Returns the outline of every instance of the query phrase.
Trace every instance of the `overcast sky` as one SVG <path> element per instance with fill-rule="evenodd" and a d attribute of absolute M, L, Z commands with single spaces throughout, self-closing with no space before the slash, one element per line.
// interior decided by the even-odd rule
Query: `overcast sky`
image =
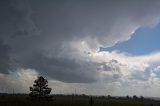
<path fill-rule="evenodd" d="M 73 94 L 76 88 L 77 93 L 83 94 L 123 96 L 130 95 L 156 96 L 160 97 L 160 49 L 159 45 L 160 33 L 160 1 L 158 0 L 0 0 L 0 81 L 0 92 L 6 92 L 10 93 L 14 90 L 21 93 L 29 93 L 29 87 L 40 74 L 49 80 L 49 86 L 53 89 L 52 93 L 58 93 Z"/>

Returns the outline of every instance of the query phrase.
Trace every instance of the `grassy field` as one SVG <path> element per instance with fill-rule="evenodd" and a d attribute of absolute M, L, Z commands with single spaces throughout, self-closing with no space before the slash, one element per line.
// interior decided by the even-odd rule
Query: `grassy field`
<path fill-rule="evenodd" d="M 89 102 L 90 98 L 89 96 L 79 95 L 81 96 L 67 95 L 54 95 L 52 101 L 32 101 L 28 99 L 28 95 L 20 95 L 16 94 L 18 95 L 1 95 L 0 98 L 0 106 L 90 106 Z M 92 106 L 160 106 L 160 101 L 156 101 L 147 99 L 136 99 L 136 100 L 131 98 L 131 99 L 120 98 L 116 98 L 98 97 L 93 97 L 94 103 Z"/>

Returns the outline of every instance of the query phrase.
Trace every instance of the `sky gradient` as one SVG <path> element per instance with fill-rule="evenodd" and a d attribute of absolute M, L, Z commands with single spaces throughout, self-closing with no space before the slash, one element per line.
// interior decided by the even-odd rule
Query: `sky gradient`
<path fill-rule="evenodd" d="M 40 74 L 49 80 L 49 86 L 53 89 L 52 93 L 58 93 L 71 94 L 75 92 L 75 91 L 80 94 L 99 95 L 103 95 L 124 96 L 129 95 L 131 96 L 136 95 L 160 97 L 160 49 L 159 45 L 160 23 L 160 0 L 60 0 L 0 0 L 0 61 L 0 92 L 6 92 L 11 93 L 13 90 L 17 93 L 29 93 L 29 87 Z"/>

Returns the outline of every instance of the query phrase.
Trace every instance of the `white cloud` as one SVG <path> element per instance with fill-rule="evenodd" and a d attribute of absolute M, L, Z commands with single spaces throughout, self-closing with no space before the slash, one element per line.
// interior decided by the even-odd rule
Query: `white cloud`
<path fill-rule="evenodd" d="M 76 93 L 84 94 L 105 95 L 124 95 L 122 96 L 131 95 L 135 95 L 135 94 L 139 96 L 141 95 L 146 96 L 159 96 L 160 94 L 158 93 L 160 86 L 160 80 L 159 76 L 157 76 L 155 72 L 158 68 L 159 66 L 160 60 L 156 59 L 160 56 L 160 53 L 156 53 L 142 56 L 134 56 L 123 53 L 115 52 L 116 51 L 110 52 L 105 51 L 107 52 L 93 52 L 86 56 L 85 57 L 81 56 L 82 61 L 83 60 L 87 59 L 93 64 L 97 67 L 97 81 L 92 83 L 70 83 L 62 82 L 57 80 L 49 79 L 49 86 L 53 89 L 52 93 L 61 93 L 70 94 L 75 93 L 75 89 L 76 89 Z M 30 69 L 23 70 L 25 69 L 21 69 L 20 71 L 14 72 L 8 75 L 3 75 L 2 73 L 0 79 L 4 80 L 7 85 L 3 87 L 10 88 L 9 92 L 12 92 L 12 86 L 18 86 L 14 89 L 20 90 L 18 91 L 23 92 L 29 91 L 28 87 L 32 85 L 33 82 L 39 74 L 35 71 Z M 146 93 L 149 92 L 151 93 Z"/>
<path fill-rule="evenodd" d="M 153 69 L 158 69 L 156 65 L 160 64 L 160 60 L 156 59 L 160 57 L 160 53 L 155 53 L 147 55 L 141 56 L 134 56 L 123 53 L 115 52 L 109 52 L 105 51 L 107 52 L 93 52 L 88 55 L 89 56 L 84 59 L 88 58 L 88 60 L 92 63 L 96 63 L 98 74 L 97 73 L 98 78 L 97 82 L 83 84 L 85 83 L 67 83 L 59 82 L 59 87 L 58 88 L 61 88 L 61 92 L 68 93 L 66 92 L 73 93 L 74 93 L 74 89 L 80 89 L 76 92 L 83 93 L 101 95 L 105 95 L 109 94 L 114 95 L 121 95 L 125 96 L 129 94 L 131 96 L 137 94 L 135 95 L 141 96 L 139 95 L 148 96 L 159 96 L 160 94 L 160 93 L 156 93 L 159 91 L 160 85 L 160 78 L 154 73 Z M 83 90 L 85 89 L 89 89 L 89 91 Z M 81 57 L 82 60 L 85 57 Z M 58 89 L 56 91 L 60 92 Z M 55 84 L 54 85 L 53 83 L 53 89 Z M 64 86 L 62 87 L 60 87 L 60 86 Z M 146 93 L 149 92 L 151 93 Z"/>
<path fill-rule="evenodd" d="M 154 68 L 153 71 L 158 72 L 160 72 L 160 66 L 158 66 Z"/>
<path fill-rule="evenodd" d="M 0 81 L 1 79 L 0 84 L 1 85 L 0 90 L 2 92 L 13 93 L 13 89 L 15 93 L 28 93 L 29 91 L 29 86 L 32 86 L 33 85 L 33 81 L 37 78 L 38 74 L 35 70 L 29 69 L 19 69 L 15 72 L 10 72 L 10 74 L 0 74 Z"/>

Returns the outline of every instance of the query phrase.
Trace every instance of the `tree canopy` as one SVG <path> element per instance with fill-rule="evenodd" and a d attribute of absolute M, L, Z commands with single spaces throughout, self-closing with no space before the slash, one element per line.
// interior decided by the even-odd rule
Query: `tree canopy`
<path fill-rule="evenodd" d="M 37 100 L 44 99 L 51 99 L 51 96 L 48 94 L 50 94 L 52 89 L 50 88 L 48 88 L 48 82 L 44 77 L 40 76 L 34 81 L 34 83 L 32 87 L 30 87 L 30 91 L 31 91 L 29 94 L 29 96 L 33 99 L 39 99 Z"/>

